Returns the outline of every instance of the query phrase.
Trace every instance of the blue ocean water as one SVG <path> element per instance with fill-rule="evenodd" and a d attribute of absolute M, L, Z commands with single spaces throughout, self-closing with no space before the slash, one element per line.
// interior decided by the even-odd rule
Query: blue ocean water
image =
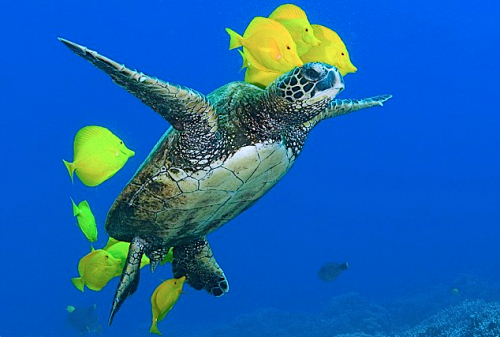
<path fill-rule="evenodd" d="M 475 2 L 366 0 L 362 1 L 294 1 L 307 12 L 310 21 L 333 28 L 342 37 L 359 72 L 345 76 L 346 90 L 338 97 L 359 98 L 388 93 L 395 95 L 385 106 L 322 122 L 311 134 L 301 156 L 287 176 L 257 204 L 209 237 L 213 249 L 230 282 L 230 292 L 219 299 L 187 287 L 183 296 L 159 328 L 165 335 L 204 336 L 328 336 L 355 331 L 370 333 L 410 328 L 437 311 L 466 300 L 500 301 L 500 111 L 499 107 L 500 7 L 496 1 Z M 138 292 L 124 304 L 110 329 L 104 326 L 116 285 L 116 279 L 100 292 L 75 290 L 69 279 L 77 276 L 77 263 L 91 248 L 74 224 L 69 197 L 91 202 L 100 230 L 99 248 L 107 242 L 103 224 L 110 205 L 167 128 L 167 122 L 82 59 L 72 54 L 57 40 L 58 36 L 80 43 L 140 71 L 208 93 L 227 82 L 244 79 L 239 54 L 228 50 L 227 26 L 241 33 L 254 16 L 266 16 L 283 1 L 246 2 L 238 0 L 220 4 L 201 1 L 68 1 L 38 2 L 22 1 L 2 3 L 0 109 L 2 114 L 0 159 L 2 180 L 0 241 L 3 266 L 0 276 L 0 336 L 78 336 L 67 322 L 66 306 L 86 307 L 97 304 L 103 327 L 102 336 L 146 336 L 150 325 L 150 296 L 156 285 L 172 276 L 167 266 L 152 275 L 144 269 Z M 137 153 L 117 175 L 97 188 L 87 188 L 77 180 L 72 185 L 61 159 L 72 160 L 73 135 L 84 125 L 104 125 L 121 137 Z M 349 316 L 351 331 L 333 323 L 345 310 L 340 310 L 342 301 L 357 304 L 364 315 L 382 316 L 373 306 L 389 311 L 387 325 L 372 327 L 363 316 Z M 323 283 L 316 275 L 321 265 L 331 261 L 348 261 L 351 267 L 332 283 Z M 326 316 L 332 322 L 329 330 L 319 323 Z"/>

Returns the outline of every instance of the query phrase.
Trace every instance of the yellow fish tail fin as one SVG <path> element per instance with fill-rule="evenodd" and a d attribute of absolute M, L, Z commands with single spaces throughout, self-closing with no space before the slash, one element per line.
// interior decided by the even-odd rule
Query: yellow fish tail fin
<path fill-rule="evenodd" d="M 230 35 L 230 41 L 229 48 L 230 50 L 233 49 L 237 48 L 243 45 L 242 41 L 243 39 L 243 37 L 234 31 L 228 28 L 226 28 L 226 32 Z"/>
<path fill-rule="evenodd" d="M 83 280 L 82 277 L 77 277 L 79 278 L 72 278 L 71 280 L 74 286 L 79 290 L 83 292 L 84 290 L 84 285 L 85 285 Z"/>
<path fill-rule="evenodd" d="M 150 333 L 153 333 L 158 335 L 162 335 L 162 334 L 159 330 L 157 326 L 157 319 L 153 319 L 153 322 L 150 328 Z"/>
<path fill-rule="evenodd" d="M 72 203 L 73 211 L 73 215 L 76 216 L 80 214 L 81 214 L 82 211 L 81 211 L 75 203 L 72 198 L 70 198 Z"/>
<path fill-rule="evenodd" d="M 307 17 L 304 11 L 299 7 L 295 5 L 291 4 L 285 4 L 278 7 L 273 11 L 269 17 L 271 19 L 279 21 L 279 20 L 302 19 L 306 18 L 307 20 Z"/>
<path fill-rule="evenodd" d="M 73 174 L 75 170 L 74 163 L 70 163 L 66 161 L 63 158 L 63 161 L 67 169 L 71 179 L 71 180 L 73 184 Z"/>

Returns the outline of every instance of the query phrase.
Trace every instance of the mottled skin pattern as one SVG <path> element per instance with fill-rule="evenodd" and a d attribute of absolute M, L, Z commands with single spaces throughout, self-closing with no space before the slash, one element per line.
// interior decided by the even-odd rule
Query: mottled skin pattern
<path fill-rule="evenodd" d="M 216 296 L 222 296 L 229 288 L 224 273 L 215 260 L 205 236 L 247 209 L 281 179 L 291 167 L 302 149 L 308 134 L 319 121 L 360 109 L 380 105 L 392 96 L 386 95 L 360 100 L 334 100 L 335 96 L 344 89 L 344 80 L 336 68 L 322 63 L 308 63 L 280 77 L 264 90 L 242 82 L 232 82 L 205 96 L 191 89 L 165 82 L 132 70 L 82 46 L 61 39 L 70 49 L 110 75 L 112 79 L 165 118 L 172 126 L 162 137 L 135 175 L 116 200 L 109 212 L 105 227 L 109 235 L 119 240 L 132 242 L 127 261 L 114 301 L 109 323 L 125 299 L 137 289 L 140 259 L 144 253 L 150 258 L 152 271 L 170 248 L 174 247 L 173 273 L 175 277 L 186 276 L 189 284 L 196 289 L 204 289 Z"/>

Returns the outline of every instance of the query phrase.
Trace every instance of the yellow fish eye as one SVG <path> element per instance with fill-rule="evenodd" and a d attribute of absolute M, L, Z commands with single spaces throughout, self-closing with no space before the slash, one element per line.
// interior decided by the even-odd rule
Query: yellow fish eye
<path fill-rule="evenodd" d="M 309 31 L 308 28 L 305 28 L 305 31 L 308 32 Z"/>

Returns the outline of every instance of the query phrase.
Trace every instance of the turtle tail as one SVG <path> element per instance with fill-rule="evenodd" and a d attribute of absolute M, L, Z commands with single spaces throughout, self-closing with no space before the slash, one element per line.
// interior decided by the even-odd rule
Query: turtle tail
<path fill-rule="evenodd" d="M 142 257 L 146 248 L 147 242 L 143 239 L 139 237 L 135 237 L 132 241 L 130 245 L 127 260 L 122 273 L 118 287 L 115 294 L 108 322 L 108 325 L 111 325 L 114 317 L 117 312 L 126 299 L 132 295 L 137 289 L 139 283 L 140 273 L 140 266 Z"/>

